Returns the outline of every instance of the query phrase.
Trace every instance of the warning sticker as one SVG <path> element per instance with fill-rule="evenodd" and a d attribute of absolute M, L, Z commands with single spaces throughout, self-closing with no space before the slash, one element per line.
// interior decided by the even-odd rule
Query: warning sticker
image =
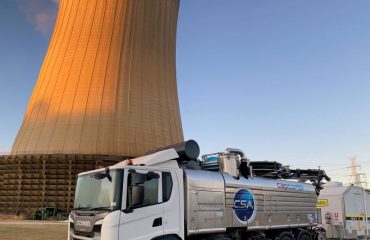
<path fill-rule="evenodd" d="M 320 207 L 318 208 L 322 207 L 325 207 L 329 205 L 328 203 L 328 199 L 317 199 L 317 202 L 316 207 Z"/>

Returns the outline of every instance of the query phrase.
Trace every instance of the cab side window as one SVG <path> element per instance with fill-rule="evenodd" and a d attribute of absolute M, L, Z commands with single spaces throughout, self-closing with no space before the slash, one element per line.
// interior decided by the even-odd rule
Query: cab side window
<path fill-rule="evenodd" d="M 162 172 L 162 178 L 153 178 L 146 180 L 142 183 L 136 183 L 136 185 L 132 183 L 132 173 L 129 173 L 128 177 L 127 200 L 127 208 L 131 207 L 135 208 L 139 208 L 153 205 L 169 201 L 172 191 L 173 186 L 173 182 L 172 177 L 170 172 Z M 133 201 L 132 199 L 133 195 L 133 189 L 138 187 L 142 188 L 140 195 L 136 194 L 136 198 L 140 196 L 141 201 L 135 201 L 134 205 L 132 205 Z M 159 183 L 162 187 L 162 202 L 158 202 L 159 196 Z M 139 202 L 139 204 L 136 203 Z"/>
<path fill-rule="evenodd" d="M 153 179 L 155 178 L 148 180 L 143 183 L 136 185 L 138 186 L 142 186 L 144 190 L 143 193 L 143 199 L 142 204 L 138 205 L 135 205 L 134 208 L 138 208 L 152 205 L 157 204 L 159 203 L 158 199 L 159 185 L 159 180 L 161 179 Z M 131 182 L 131 174 L 130 172 L 128 179 L 127 203 L 127 207 L 131 206 L 132 196 L 132 188 L 133 184 Z"/>
<path fill-rule="evenodd" d="M 143 207 L 146 206 L 157 204 L 158 204 L 158 191 L 159 193 L 158 187 L 159 179 L 152 179 L 148 181 L 147 181 L 143 184 L 144 186 L 144 196 Z"/>
<path fill-rule="evenodd" d="M 172 179 L 171 174 L 170 172 L 162 172 L 162 186 L 163 202 L 167 202 L 170 198 L 172 191 L 173 183 Z"/>

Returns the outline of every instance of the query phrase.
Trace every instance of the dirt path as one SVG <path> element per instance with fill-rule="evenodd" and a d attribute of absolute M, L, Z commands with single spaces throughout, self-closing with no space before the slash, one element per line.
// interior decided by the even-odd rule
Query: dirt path
<path fill-rule="evenodd" d="M 0 221 L 0 239 L 5 240 L 67 240 L 67 223 L 56 222 L 22 221 Z"/>

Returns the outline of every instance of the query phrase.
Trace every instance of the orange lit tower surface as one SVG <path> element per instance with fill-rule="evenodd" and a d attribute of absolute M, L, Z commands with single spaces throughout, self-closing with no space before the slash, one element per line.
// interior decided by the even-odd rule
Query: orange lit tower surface
<path fill-rule="evenodd" d="M 71 154 L 109 154 L 131 156 L 139 156 L 150 148 L 181 142 L 183 138 L 179 109 L 176 81 L 175 56 L 176 31 L 179 0 L 62 0 L 52 39 L 35 88 L 28 106 L 22 126 L 13 145 L 12 154 L 52 154 L 56 153 Z"/>
<path fill-rule="evenodd" d="M 43 192 L 43 196 L 32 200 L 57 206 L 63 196 L 53 198 L 47 186 L 59 186 L 56 197 L 64 182 L 56 182 L 52 184 L 45 183 L 49 178 L 68 179 L 68 197 L 73 194 L 74 186 L 71 182 L 79 171 L 96 167 L 99 161 L 97 156 L 105 155 L 113 156 L 107 160 L 116 161 L 123 158 L 140 156 L 148 149 L 183 141 L 183 137 L 177 93 L 175 61 L 177 19 L 180 0 L 61 0 L 53 35 L 22 124 L 14 143 L 11 156 L 3 157 L 1 169 L 2 173 L 3 188 L 0 194 L 0 209 L 13 201 L 24 205 L 24 196 L 32 196 L 32 189 L 25 195 L 23 189 L 28 179 L 40 179 Z M 70 199 L 68 204 L 61 207 L 69 208 Z M 84 159 L 81 164 L 76 159 Z M 27 176 L 27 169 L 32 169 Z M 13 196 L 10 191 L 17 191 Z"/>

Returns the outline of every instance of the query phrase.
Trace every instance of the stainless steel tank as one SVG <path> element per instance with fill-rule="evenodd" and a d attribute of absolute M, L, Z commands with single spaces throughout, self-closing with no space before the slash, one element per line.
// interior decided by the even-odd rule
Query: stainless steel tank
<path fill-rule="evenodd" d="M 263 229 L 272 229 L 309 226 L 316 225 L 316 203 L 317 197 L 314 186 L 310 184 L 284 180 L 255 177 L 247 179 L 243 177 L 237 178 L 233 177 L 226 173 L 198 170 L 185 170 L 185 181 L 186 207 L 185 211 L 187 230 L 188 235 L 207 233 L 225 232 L 227 228 L 245 228 L 249 231 Z"/>

